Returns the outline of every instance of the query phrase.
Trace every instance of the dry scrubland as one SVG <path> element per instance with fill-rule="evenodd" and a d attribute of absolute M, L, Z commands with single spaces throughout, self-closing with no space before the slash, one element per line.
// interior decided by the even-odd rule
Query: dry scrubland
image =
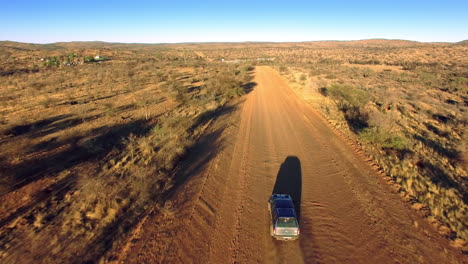
<path fill-rule="evenodd" d="M 211 121 L 229 112 L 234 106 L 228 103 L 251 89 L 249 66 L 225 64 L 205 60 L 192 51 L 152 46 L 105 47 L 95 43 L 95 47 L 74 48 L 74 42 L 65 47 L 4 43 L 1 47 L 0 84 L 2 106 L 0 110 L 0 263 L 28 263 L 40 259 L 44 263 L 70 263 L 113 258 L 105 254 L 122 239 L 149 208 L 163 212 L 171 205 L 164 203 L 164 196 L 177 186 L 172 172 L 182 157 L 204 136 L 203 132 Z"/>
<path fill-rule="evenodd" d="M 403 198 L 411 202 L 413 207 L 425 214 L 442 233 L 453 240 L 456 245 L 464 244 L 461 239 L 468 240 L 468 208 L 467 137 L 466 133 L 468 102 L 468 47 L 462 45 L 420 44 L 396 45 L 388 47 L 375 45 L 371 42 L 370 47 L 340 46 L 329 48 L 317 48 L 297 47 L 283 50 L 280 54 L 279 68 L 301 95 L 322 112 L 332 125 L 351 138 L 359 142 L 363 148 L 389 177 L 389 182 L 396 182 L 395 188 L 401 189 Z"/>
<path fill-rule="evenodd" d="M 468 47 L 462 44 L 426 44 L 404 41 L 371 40 L 351 42 L 274 43 L 217 43 L 168 45 L 112 44 L 93 42 L 38 45 L 7 42 L 0 43 L 0 213 L 0 262 L 33 262 L 39 258 L 44 262 L 81 262 L 113 259 L 110 250 L 115 248 L 149 209 L 169 215 L 171 205 L 164 202 L 165 196 L 184 182 L 176 182 L 173 175 L 178 164 L 197 142 L 203 142 L 205 128 L 215 119 L 229 113 L 234 106 L 235 99 L 252 89 L 255 84 L 250 82 L 252 65 L 265 64 L 277 67 L 290 81 L 297 92 L 323 113 L 330 123 L 351 138 L 356 139 L 402 192 L 402 196 L 429 217 L 442 233 L 459 245 L 468 238 L 466 129 L 468 96 Z"/>
<path fill-rule="evenodd" d="M 293 43 L 244 43 L 227 46 L 220 44 L 210 44 L 212 49 L 210 54 L 214 59 L 239 62 L 251 62 L 275 66 L 290 82 L 292 87 L 322 113 L 334 127 L 358 143 L 388 177 L 388 181 L 401 191 L 401 196 L 424 214 L 442 234 L 453 240 L 453 245 L 462 246 L 468 238 L 468 207 L 467 138 L 466 131 L 468 103 L 468 41 L 451 44 L 443 43 L 423 43 L 400 40 L 376 40 L 340 42 L 336 41 Z M 191 46 L 206 53 L 210 49 L 195 44 Z"/>

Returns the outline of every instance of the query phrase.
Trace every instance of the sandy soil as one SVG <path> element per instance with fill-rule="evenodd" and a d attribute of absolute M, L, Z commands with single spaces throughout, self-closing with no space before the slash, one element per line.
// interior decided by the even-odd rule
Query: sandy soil
<path fill-rule="evenodd" d="M 268 67 L 257 67 L 255 80 L 257 84 L 238 109 L 222 118 L 214 125 L 211 144 L 201 145 L 192 154 L 193 168 L 185 172 L 185 183 L 174 195 L 171 201 L 161 213 L 150 214 L 136 232 L 117 261 L 124 263 L 462 263 L 468 260 L 465 255 L 449 246 L 449 242 L 438 234 L 422 217 L 400 198 L 364 158 L 356 154 L 355 150 L 331 129 L 316 112 L 296 95 L 276 71 Z M 267 209 L 267 201 L 270 195 L 278 192 L 291 194 L 296 202 L 300 216 L 301 236 L 299 240 L 290 242 L 274 241 L 269 234 L 269 217 Z"/>

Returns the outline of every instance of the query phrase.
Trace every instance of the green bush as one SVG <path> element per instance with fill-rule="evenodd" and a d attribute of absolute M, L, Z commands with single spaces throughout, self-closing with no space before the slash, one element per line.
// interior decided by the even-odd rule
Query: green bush
<path fill-rule="evenodd" d="M 242 72 L 248 72 L 253 70 L 255 68 L 251 65 L 244 65 L 246 66 L 242 66 L 240 70 Z"/>
<path fill-rule="evenodd" d="M 408 148 L 408 142 L 406 138 L 399 136 L 388 136 L 384 141 L 382 145 L 383 148 L 398 150 L 404 150 Z"/>
<path fill-rule="evenodd" d="M 367 91 L 362 90 L 352 86 L 348 85 L 334 84 L 328 87 L 320 89 L 320 93 L 325 96 L 330 96 L 337 105 L 339 110 L 343 112 L 344 116 L 350 127 L 354 132 L 358 132 L 367 127 L 368 127 L 369 115 L 364 108 L 368 101 L 370 97 Z"/>
<path fill-rule="evenodd" d="M 83 59 L 85 63 L 90 63 L 95 62 L 95 60 L 93 56 L 85 56 Z"/>
<path fill-rule="evenodd" d="M 368 102 L 370 97 L 367 91 L 362 90 L 352 86 L 348 85 L 334 84 L 326 88 L 329 95 L 335 100 L 336 100 L 342 104 L 345 104 L 351 107 L 355 107 L 360 108 L 364 106 Z"/>
<path fill-rule="evenodd" d="M 60 62 L 56 56 L 54 56 L 49 59 L 48 59 L 44 62 L 44 66 L 59 66 L 60 64 Z"/>
<path fill-rule="evenodd" d="M 384 149 L 402 151 L 408 149 L 409 141 L 404 137 L 387 132 L 381 131 L 380 129 L 373 127 L 375 128 L 368 128 L 363 130 L 359 135 L 363 140 L 368 142 L 371 144 L 378 145 Z"/>

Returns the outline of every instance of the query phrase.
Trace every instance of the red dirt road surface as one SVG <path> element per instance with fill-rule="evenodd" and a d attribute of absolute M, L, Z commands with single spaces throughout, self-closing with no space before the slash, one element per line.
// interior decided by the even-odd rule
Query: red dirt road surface
<path fill-rule="evenodd" d="M 196 154 L 185 184 L 176 191 L 170 204 L 160 213 L 150 214 L 139 228 L 119 258 L 121 263 L 397 263 L 462 263 L 468 259 L 460 251 L 450 247 L 448 241 L 436 232 L 434 228 L 406 203 L 401 200 L 399 196 L 343 138 L 337 135 L 315 111 L 299 98 L 275 70 L 268 67 L 257 67 L 254 80 L 257 84 L 235 111 L 215 121 L 227 124 L 227 129 L 213 131 L 213 143 L 201 146 L 192 155 Z M 301 237 L 295 241 L 276 241 L 269 235 L 269 216 L 267 208 L 267 201 L 272 193 L 288 193 L 295 199 L 300 219 Z"/>

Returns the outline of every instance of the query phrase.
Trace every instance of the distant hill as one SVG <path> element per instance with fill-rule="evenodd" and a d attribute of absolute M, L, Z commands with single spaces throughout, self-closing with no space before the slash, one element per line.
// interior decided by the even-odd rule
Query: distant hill
<path fill-rule="evenodd" d="M 456 43 L 454 43 L 455 45 L 468 46 L 468 40 L 464 40 Z"/>
<path fill-rule="evenodd" d="M 393 39 L 367 39 L 363 40 L 341 41 L 332 40 L 328 41 L 285 42 L 221 42 L 177 43 L 173 44 L 161 43 L 150 44 L 142 43 L 114 43 L 98 41 L 84 41 L 62 42 L 47 44 L 38 44 L 9 41 L 0 41 L 0 49 L 12 51 L 16 50 L 29 51 L 37 51 L 41 50 L 56 51 L 66 49 L 145 49 L 158 47 L 189 48 L 195 49 L 200 48 L 223 48 L 227 47 L 232 48 L 242 48 L 254 46 L 287 47 L 296 46 L 319 47 L 404 47 L 452 45 L 468 45 L 468 40 L 455 43 L 445 43 L 441 42 L 435 43 L 431 43 Z"/>
<path fill-rule="evenodd" d="M 313 46 L 330 47 L 405 47 L 420 46 L 441 45 L 438 43 L 428 43 L 413 41 L 405 40 L 383 39 L 367 39 L 363 40 L 341 41 L 336 41 L 332 40 L 328 41 L 321 41 L 303 42 Z M 447 43 L 441 43 L 444 44 L 449 44 Z"/>
<path fill-rule="evenodd" d="M 431 43 L 425 43 L 414 41 L 405 40 L 393 39 L 368 39 L 364 40 L 360 40 L 352 41 L 347 42 L 351 45 L 362 46 L 388 46 L 399 47 L 418 46 L 423 46 L 433 44 Z"/>
<path fill-rule="evenodd" d="M 160 44 L 156 44 L 134 43 L 115 43 L 111 42 L 95 41 L 75 41 L 73 42 L 61 42 L 53 43 L 54 45 L 66 48 L 76 49 L 81 48 L 89 49 L 93 49 L 116 48 L 123 48 L 127 49 L 132 48 L 141 48 L 153 46 L 157 45 L 161 45 Z"/>
<path fill-rule="evenodd" d="M 17 50 L 29 51 L 44 50 L 54 50 L 63 49 L 63 47 L 61 47 L 55 44 L 42 44 L 26 43 L 10 41 L 0 41 L 0 47 L 12 49 Z"/>

